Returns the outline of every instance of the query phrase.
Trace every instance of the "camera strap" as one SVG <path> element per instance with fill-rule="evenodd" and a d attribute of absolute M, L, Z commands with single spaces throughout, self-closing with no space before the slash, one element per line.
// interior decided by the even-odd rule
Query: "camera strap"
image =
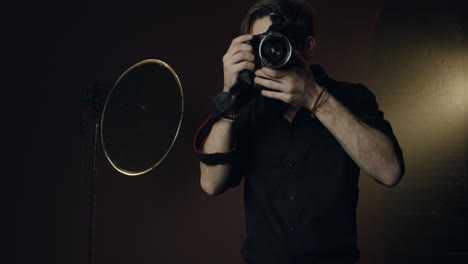
<path fill-rule="evenodd" d="M 232 100 L 232 96 L 236 94 L 242 87 L 244 85 L 243 83 L 238 81 L 230 88 L 228 92 L 220 92 L 213 97 L 212 106 L 212 121 L 213 123 L 217 121 L 222 114 L 227 110 L 231 104 Z"/>

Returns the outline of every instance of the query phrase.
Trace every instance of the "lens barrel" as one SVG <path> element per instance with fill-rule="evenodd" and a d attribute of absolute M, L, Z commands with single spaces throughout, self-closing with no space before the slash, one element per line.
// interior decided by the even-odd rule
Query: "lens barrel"
<path fill-rule="evenodd" d="M 289 62 L 292 54 L 292 47 L 290 42 L 287 37 L 281 34 L 277 33 L 272 33 L 265 36 L 261 41 L 259 45 L 259 56 L 262 62 L 263 66 L 274 68 L 280 68 Z"/>

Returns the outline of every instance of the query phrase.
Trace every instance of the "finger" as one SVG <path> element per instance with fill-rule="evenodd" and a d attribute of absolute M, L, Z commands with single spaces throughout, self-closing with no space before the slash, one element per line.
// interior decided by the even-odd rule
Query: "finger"
<path fill-rule="evenodd" d="M 229 59 L 227 60 L 227 64 L 236 64 L 242 61 L 246 61 L 253 62 L 255 61 L 255 57 L 253 54 L 246 52 L 240 52 L 236 54 Z"/>
<path fill-rule="evenodd" d="M 235 72 L 239 72 L 245 69 L 247 69 L 251 71 L 254 71 L 255 69 L 255 64 L 251 62 L 245 61 L 239 63 L 233 66 L 235 67 L 233 68 Z"/>
<path fill-rule="evenodd" d="M 224 57 L 226 58 L 224 59 L 228 59 L 231 57 L 240 52 L 247 52 L 253 54 L 253 48 L 251 45 L 242 43 L 238 43 L 231 47 L 227 52 Z"/>
<path fill-rule="evenodd" d="M 262 70 L 258 69 L 254 72 L 255 75 L 263 78 L 268 78 L 268 77 Z"/>
<path fill-rule="evenodd" d="M 280 79 L 273 78 L 273 77 L 266 74 L 262 71 L 263 70 L 258 69 L 255 71 L 255 75 L 262 78 L 271 80 L 277 82 L 282 82 L 282 80 Z"/>
<path fill-rule="evenodd" d="M 287 103 L 288 99 L 288 95 L 284 93 L 280 92 L 269 91 L 267 90 L 262 90 L 261 93 L 263 96 L 274 99 L 280 100 Z"/>
<path fill-rule="evenodd" d="M 259 70 L 259 74 L 263 74 L 263 77 L 265 77 L 269 79 L 273 79 L 277 80 L 283 78 L 288 75 L 287 74 L 286 71 L 263 67 Z"/>
<path fill-rule="evenodd" d="M 235 46 L 251 39 L 252 39 L 252 35 L 250 34 L 244 34 L 246 35 L 242 35 L 232 40 L 232 41 L 228 50 L 230 50 L 235 47 Z"/>
<path fill-rule="evenodd" d="M 255 77 L 254 82 L 267 88 L 279 91 L 284 91 L 284 87 L 283 87 L 282 83 L 272 80 L 266 79 L 259 77 Z"/>
<path fill-rule="evenodd" d="M 253 53 L 253 47 L 251 45 L 243 43 L 239 44 L 237 44 L 233 50 L 233 55 L 239 52 L 246 52 L 254 54 Z"/>

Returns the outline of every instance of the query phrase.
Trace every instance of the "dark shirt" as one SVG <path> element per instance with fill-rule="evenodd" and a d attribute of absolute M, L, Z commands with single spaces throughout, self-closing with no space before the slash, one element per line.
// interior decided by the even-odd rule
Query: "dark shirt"
<path fill-rule="evenodd" d="M 239 110 L 240 115 L 235 127 L 237 142 L 237 148 L 234 153 L 233 170 L 229 183 L 230 187 L 236 187 L 244 176 L 244 201 L 246 221 L 246 239 L 241 251 L 244 258 L 248 264 L 317 263 L 352 263 L 360 257 L 357 245 L 356 222 L 356 209 L 359 192 L 358 188 L 359 168 L 346 152 L 336 139 L 318 119 L 312 117 L 307 109 L 299 110 L 290 124 L 283 116 L 287 104 L 260 95 Z M 313 65 L 312 70 L 318 84 L 327 88 L 330 93 L 362 121 L 386 134 L 394 144 L 399 159 L 403 165 L 402 153 L 389 123 L 383 119 L 383 114 L 378 108 L 374 95 L 363 85 L 336 81 L 329 78 L 320 66 Z"/>

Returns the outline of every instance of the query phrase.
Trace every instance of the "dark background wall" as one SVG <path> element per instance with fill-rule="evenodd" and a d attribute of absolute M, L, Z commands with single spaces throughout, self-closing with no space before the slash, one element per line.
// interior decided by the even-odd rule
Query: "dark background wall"
<path fill-rule="evenodd" d="M 80 102 L 83 90 L 97 82 L 111 84 L 125 69 L 143 59 L 152 58 L 164 60 L 172 66 L 180 77 L 185 93 L 185 113 L 180 135 L 172 151 L 162 165 L 146 175 L 135 177 L 124 176 L 113 170 L 101 152 L 99 157 L 97 213 L 96 218 L 96 263 L 242 263 L 239 251 L 244 235 L 242 186 L 217 197 L 209 197 L 200 190 L 198 164 L 191 147 L 192 136 L 209 111 L 209 99 L 222 88 L 222 57 L 232 39 L 238 35 L 240 22 L 251 1 L 131 1 L 120 3 L 110 1 L 42 2 L 35 1 L 12 4 L 4 9 L 2 20 L 3 49 L 2 56 L 5 124 L 8 159 L 17 171 L 8 175 L 15 187 L 7 191 L 15 205 L 13 256 L 17 263 L 85 263 L 87 259 L 89 195 L 93 122 L 92 112 Z M 316 28 L 318 47 L 315 58 L 334 79 L 363 83 L 375 92 L 387 119 L 391 121 L 407 157 L 408 173 L 397 188 L 387 189 L 362 174 L 360 182 L 361 192 L 358 211 L 359 245 L 362 252 L 362 263 L 402 263 L 399 257 L 412 256 L 413 264 L 421 260 L 427 263 L 431 252 L 442 258 L 449 257 L 451 263 L 466 259 L 467 227 L 466 112 L 466 32 L 461 11 L 454 5 L 437 21 L 438 31 L 426 31 L 432 38 L 407 38 L 394 34 L 392 43 L 401 48 L 410 43 L 414 51 L 405 53 L 401 49 L 383 46 L 382 40 L 391 33 L 408 29 L 407 23 L 399 23 L 401 14 L 384 5 L 384 0 L 335 1 L 311 1 L 317 12 Z M 421 73 L 422 77 L 435 75 L 431 71 L 434 61 L 422 55 L 414 59 L 420 64 L 409 64 L 404 57 L 421 50 L 418 44 L 432 45 L 446 27 L 455 29 L 437 49 L 456 61 L 445 66 L 452 74 L 445 79 L 452 84 L 449 92 L 439 91 L 425 101 L 420 98 L 426 94 L 414 88 L 409 95 L 403 86 L 424 87 L 406 80 L 394 85 L 382 85 L 389 76 L 400 81 L 405 69 L 429 68 Z M 406 16 L 417 14 L 424 22 L 440 15 L 437 8 L 427 9 L 421 4 L 413 7 Z M 391 54 L 399 59 L 391 64 L 403 72 L 384 71 L 382 54 Z M 405 109 L 418 104 L 436 106 L 429 116 L 423 106 L 408 113 Z M 421 32 L 427 23 L 412 27 L 413 32 Z M 426 133 L 425 141 L 418 141 L 418 132 Z M 401 251 L 409 244 L 418 244 L 409 251 Z M 433 114 L 442 112 L 447 114 L 432 119 Z M 425 227 L 417 231 L 420 222 Z M 434 141 L 443 142 L 432 147 Z"/>
<path fill-rule="evenodd" d="M 382 108 L 386 109 L 387 116 L 393 120 L 394 127 L 400 133 L 399 141 L 406 146 L 405 155 L 407 165 L 407 179 L 399 188 L 384 191 L 385 224 L 384 235 L 389 255 L 388 260 L 392 263 L 459 263 L 466 262 L 468 258 L 468 235 L 460 230 L 468 230 L 467 159 L 466 145 L 467 133 L 466 113 L 468 76 L 464 65 L 467 52 L 464 36 L 467 29 L 463 25 L 465 12 L 451 0 L 442 5 L 436 1 L 429 1 L 422 5 L 400 1 L 387 1 L 379 16 L 374 37 L 374 48 L 372 62 L 372 75 L 376 81 L 374 88 Z"/>

